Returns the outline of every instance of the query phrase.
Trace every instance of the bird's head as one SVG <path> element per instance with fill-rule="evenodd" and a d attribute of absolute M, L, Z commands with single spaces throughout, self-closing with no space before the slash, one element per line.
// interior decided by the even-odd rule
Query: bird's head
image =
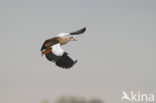
<path fill-rule="evenodd" d="M 70 36 L 72 37 L 69 37 L 69 40 L 72 41 L 77 41 L 74 37 Z"/>

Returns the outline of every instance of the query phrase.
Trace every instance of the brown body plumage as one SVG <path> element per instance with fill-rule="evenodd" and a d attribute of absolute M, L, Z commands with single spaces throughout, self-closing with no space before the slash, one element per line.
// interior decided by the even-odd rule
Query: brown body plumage
<path fill-rule="evenodd" d="M 56 37 L 48 39 L 47 39 L 44 43 L 41 49 L 42 52 L 44 49 L 48 50 L 50 48 L 52 48 L 50 47 L 58 43 L 61 45 L 67 44 L 69 41 L 74 40 L 76 40 L 72 37 L 63 38 L 61 37 Z"/>

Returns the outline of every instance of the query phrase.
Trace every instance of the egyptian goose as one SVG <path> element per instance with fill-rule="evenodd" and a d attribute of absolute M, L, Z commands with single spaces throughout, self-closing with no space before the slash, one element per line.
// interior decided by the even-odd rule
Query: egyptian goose
<path fill-rule="evenodd" d="M 62 38 L 65 36 L 70 35 L 76 35 L 81 34 L 85 32 L 86 28 L 83 28 L 74 32 L 68 33 L 61 33 L 54 37 L 46 40 L 45 41 L 42 46 L 41 49 L 42 54 L 41 52 L 42 57 L 44 54 L 48 60 L 53 62 L 59 67 L 67 69 L 72 67 L 76 62 L 77 64 L 77 60 L 75 60 L 75 61 L 71 59 L 68 55 L 69 54 L 65 52 L 61 47 L 61 45 L 65 45 L 66 44 L 70 41 L 76 41 L 76 39 L 71 36 L 66 38 Z"/>

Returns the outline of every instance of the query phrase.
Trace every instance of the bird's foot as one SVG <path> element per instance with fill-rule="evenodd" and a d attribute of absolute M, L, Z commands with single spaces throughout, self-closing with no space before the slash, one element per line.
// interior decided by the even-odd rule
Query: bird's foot
<path fill-rule="evenodd" d="M 52 52 L 52 49 L 50 49 L 43 51 L 41 54 L 42 57 L 45 53 L 45 55 Z"/>

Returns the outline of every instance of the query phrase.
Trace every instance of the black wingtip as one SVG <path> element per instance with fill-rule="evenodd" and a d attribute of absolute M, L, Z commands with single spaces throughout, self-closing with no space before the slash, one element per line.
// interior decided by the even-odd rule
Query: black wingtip
<path fill-rule="evenodd" d="M 84 33 L 86 31 L 86 27 L 83 28 L 74 32 L 69 33 L 72 35 L 76 35 Z"/>
<path fill-rule="evenodd" d="M 84 32 L 86 31 L 86 27 L 83 28 Z"/>
<path fill-rule="evenodd" d="M 81 29 L 82 31 L 83 34 L 86 30 L 86 27 L 85 27 Z"/>
<path fill-rule="evenodd" d="M 74 64 L 78 63 L 77 62 L 77 60 L 75 60 Z"/>
<path fill-rule="evenodd" d="M 66 69 L 71 69 L 69 68 L 73 67 L 74 63 L 75 65 L 77 61 L 78 60 L 74 61 L 65 53 L 64 52 L 63 56 L 60 57 L 59 60 L 57 60 L 55 64 L 60 67 Z"/>

